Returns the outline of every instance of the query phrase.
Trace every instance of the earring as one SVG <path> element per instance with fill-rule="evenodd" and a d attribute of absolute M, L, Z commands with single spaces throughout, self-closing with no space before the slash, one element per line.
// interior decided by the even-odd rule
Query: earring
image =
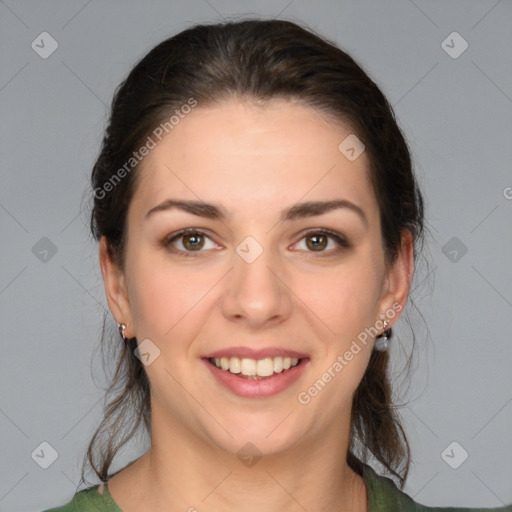
<path fill-rule="evenodd" d="M 122 323 L 118 323 L 117 326 L 120 334 L 123 339 L 124 342 L 125 340 L 126 342 L 127 338 L 124 334 L 125 328 L 126 330 L 126 325 Z"/>
<path fill-rule="evenodd" d="M 392 336 L 392 328 L 387 329 L 388 322 L 384 320 L 383 323 L 384 329 L 383 333 L 379 336 L 375 342 L 374 346 L 375 350 L 383 352 L 383 351 L 387 351 L 389 346 L 389 342 Z"/>

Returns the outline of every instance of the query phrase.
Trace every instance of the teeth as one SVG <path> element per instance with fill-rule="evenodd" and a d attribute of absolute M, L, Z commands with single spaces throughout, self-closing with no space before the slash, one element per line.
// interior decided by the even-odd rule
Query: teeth
<path fill-rule="evenodd" d="M 275 373 L 279 373 L 297 365 L 299 361 L 299 358 L 281 357 L 267 358 L 259 360 L 233 357 L 231 358 L 223 357 L 219 358 L 210 359 L 217 367 L 235 374 L 241 374 L 248 377 L 256 376 L 261 377 L 269 377 Z"/>
<path fill-rule="evenodd" d="M 274 360 L 273 368 L 274 372 L 279 373 L 283 371 L 283 358 L 281 357 L 275 357 Z"/>
<path fill-rule="evenodd" d="M 269 357 L 262 360 L 258 360 L 255 366 L 256 375 L 264 377 L 271 376 L 273 373 L 273 359 Z M 252 363 L 252 360 L 245 360 L 247 361 L 251 361 Z"/>

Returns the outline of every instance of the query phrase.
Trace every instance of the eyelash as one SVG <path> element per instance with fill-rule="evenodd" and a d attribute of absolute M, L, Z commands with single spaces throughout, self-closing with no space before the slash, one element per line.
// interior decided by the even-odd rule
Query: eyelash
<path fill-rule="evenodd" d="M 187 235 L 196 234 L 211 239 L 206 233 L 198 229 L 192 228 L 187 228 L 164 238 L 161 242 L 161 246 L 173 253 L 186 257 L 196 257 L 203 251 L 185 251 L 172 246 L 173 242 Z M 326 229 L 310 230 L 304 234 L 300 241 L 309 236 L 316 235 L 324 235 L 333 240 L 339 245 L 338 249 L 327 251 L 307 251 L 312 253 L 325 254 L 329 255 L 330 253 L 337 252 L 341 249 L 349 249 L 353 246 L 339 233 Z M 194 254 L 196 252 L 199 254 Z"/>

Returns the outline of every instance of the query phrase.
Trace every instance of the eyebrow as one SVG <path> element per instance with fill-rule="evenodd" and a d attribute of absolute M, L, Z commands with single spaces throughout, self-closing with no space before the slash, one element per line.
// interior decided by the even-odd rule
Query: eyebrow
<path fill-rule="evenodd" d="M 321 215 L 337 209 L 346 208 L 358 214 L 358 215 L 367 227 L 368 225 L 368 220 L 363 209 L 357 205 L 345 199 L 340 200 L 322 201 L 310 201 L 297 204 L 286 210 L 281 211 L 280 221 L 290 221 L 303 218 Z M 145 219 L 147 219 L 156 213 L 173 209 L 178 209 L 197 216 L 215 220 L 225 220 L 228 216 L 227 211 L 221 206 L 200 201 L 167 199 L 163 202 L 150 209 L 145 215 Z"/>

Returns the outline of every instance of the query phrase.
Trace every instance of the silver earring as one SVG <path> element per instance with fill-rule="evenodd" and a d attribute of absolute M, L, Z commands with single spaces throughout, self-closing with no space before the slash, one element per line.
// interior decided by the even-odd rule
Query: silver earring
<path fill-rule="evenodd" d="M 127 338 L 124 334 L 125 328 L 126 330 L 126 325 L 122 323 L 118 323 L 117 326 L 120 334 L 124 341 L 128 340 L 127 339 Z"/>
<path fill-rule="evenodd" d="M 383 351 L 387 351 L 389 346 L 389 342 L 392 336 L 392 328 L 387 329 L 388 325 L 388 322 L 384 320 L 383 323 L 384 330 L 382 334 L 376 339 L 374 346 L 375 350 L 383 352 Z"/>

